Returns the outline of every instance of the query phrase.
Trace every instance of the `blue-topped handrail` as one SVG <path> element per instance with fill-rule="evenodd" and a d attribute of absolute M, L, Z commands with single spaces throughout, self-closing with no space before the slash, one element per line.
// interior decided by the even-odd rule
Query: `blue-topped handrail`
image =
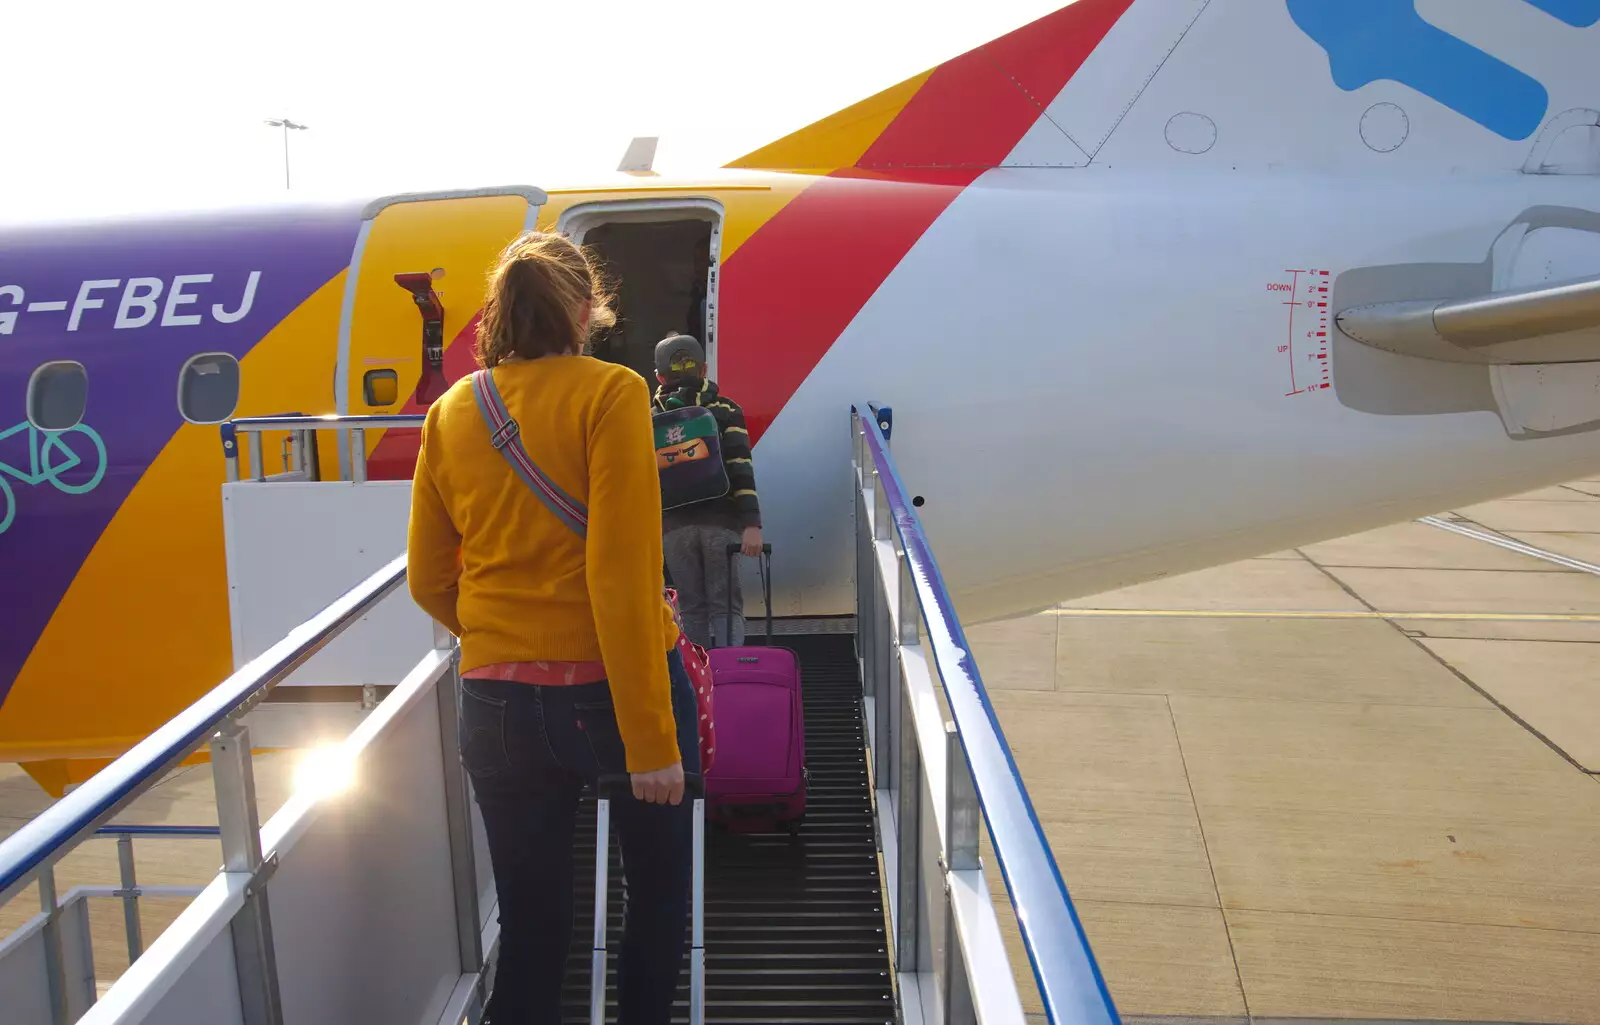
<path fill-rule="evenodd" d="M 93 835 L 117 813 L 205 743 L 221 725 L 242 714 L 406 580 L 406 557 L 403 553 L 290 632 L 285 637 L 38 816 L 0 844 L 0 905 L 7 901 L 89 835 Z"/>
<path fill-rule="evenodd" d="M 107 825 L 94 830 L 94 835 L 101 836 L 154 838 L 169 837 L 220 837 L 221 831 L 219 826 L 194 825 Z"/>
<path fill-rule="evenodd" d="M 975 788 L 1048 1018 L 1054 1025 L 1116 1025 L 1121 1021 L 1000 725 L 923 528 L 890 455 L 888 443 L 873 411 L 853 406 L 852 413 L 861 431 L 906 559 L 933 656 L 971 772 Z"/>

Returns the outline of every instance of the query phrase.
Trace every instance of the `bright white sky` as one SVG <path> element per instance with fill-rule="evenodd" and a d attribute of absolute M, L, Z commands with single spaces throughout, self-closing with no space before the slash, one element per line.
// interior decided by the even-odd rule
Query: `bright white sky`
<path fill-rule="evenodd" d="M 660 135 L 656 169 L 669 175 L 713 167 L 1066 4 L 1066 0 L 811 0 L 795 4 L 760 0 L 392 0 L 280 0 L 252 5 L 229 0 L 12 0 L 6 6 L 0 88 L 6 107 L 0 175 L 0 222 L 16 222 L 283 199 L 282 137 L 262 120 L 285 116 L 310 128 L 290 135 L 294 194 L 305 197 L 362 196 L 411 189 L 517 183 L 552 185 L 613 171 L 633 135 Z"/>

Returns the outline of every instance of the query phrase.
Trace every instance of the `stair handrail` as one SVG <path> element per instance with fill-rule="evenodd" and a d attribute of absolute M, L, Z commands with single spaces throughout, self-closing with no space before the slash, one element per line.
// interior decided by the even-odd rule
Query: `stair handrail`
<path fill-rule="evenodd" d="M 402 553 L 317 613 L 107 766 L 0 843 L 0 906 L 11 899 L 201 747 L 224 725 L 247 714 L 263 697 L 406 581 L 406 555 Z"/>
<path fill-rule="evenodd" d="M 238 435 L 246 435 L 249 451 L 249 462 L 255 482 L 266 482 L 262 434 L 271 431 L 287 431 L 304 452 L 315 448 L 313 437 L 318 430 L 347 431 L 348 448 L 339 448 L 342 462 L 347 460 L 352 482 L 366 482 L 366 431 L 371 430 L 414 429 L 421 427 L 426 418 L 425 414 L 337 414 L 311 415 L 288 413 L 273 415 L 235 418 L 218 425 L 229 483 L 241 481 L 241 457 Z"/>
<path fill-rule="evenodd" d="M 1008 744 L 920 518 L 908 497 L 876 408 L 866 405 L 852 407 L 852 419 L 883 494 L 927 634 L 927 640 L 970 771 L 976 793 L 1048 1018 L 1055 1025 L 1119 1025 L 1120 1018 Z"/>

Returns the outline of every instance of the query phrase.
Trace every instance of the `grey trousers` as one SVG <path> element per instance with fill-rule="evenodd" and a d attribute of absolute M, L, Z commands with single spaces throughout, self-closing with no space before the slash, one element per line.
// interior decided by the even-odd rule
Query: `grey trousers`
<path fill-rule="evenodd" d="M 664 557 L 678 597 L 685 632 L 691 641 L 708 649 L 744 645 L 745 621 L 741 579 L 728 554 L 728 546 L 740 543 L 740 534 L 730 529 L 714 526 L 685 526 L 668 531 L 664 536 Z M 731 602 L 732 612 L 731 632 L 728 614 Z"/>

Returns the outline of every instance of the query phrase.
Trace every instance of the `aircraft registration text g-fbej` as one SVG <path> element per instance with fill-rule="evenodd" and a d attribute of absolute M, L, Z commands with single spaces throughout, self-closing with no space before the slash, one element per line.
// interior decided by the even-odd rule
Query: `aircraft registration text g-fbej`
<path fill-rule="evenodd" d="M 0 284 L 0 335 L 11 335 L 24 325 L 30 327 L 52 314 L 65 316 L 64 330 L 79 331 L 88 318 L 105 317 L 113 330 L 199 326 L 208 320 L 224 324 L 238 323 L 250 314 L 262 275 L 261 270 L 252 270 L 240 281 L 231 280 L 238 275 L 220 275 L 212 272 L 177 274 L 168 278 L 145 276 L 80 280 L 71 298 L 56 298 L 61 293 L 20 283 Z"/>

